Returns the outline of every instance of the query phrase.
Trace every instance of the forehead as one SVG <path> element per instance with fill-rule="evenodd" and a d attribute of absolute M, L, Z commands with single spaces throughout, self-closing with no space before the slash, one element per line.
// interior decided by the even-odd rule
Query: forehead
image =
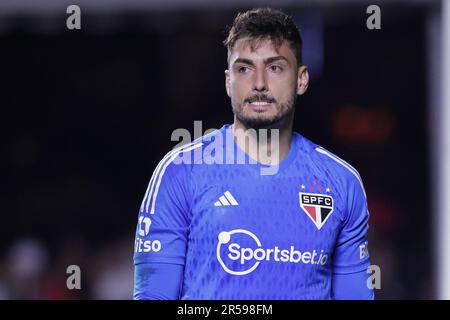
<path fill-rule="evenodd" d="M 236 59 L 241 58 L 251 59 L 253 60 L 264 59 L 275 56 L 283 56 L 290 61 L 294 61 L 296 59 L 293 51 L 290 45 L 287 41 L 283 41 L 278 44 L 273 41 L 269 39 L 242 38 L 237 40 L 231 52 L 229 52 L 229 63 L 232 64 Z"/>

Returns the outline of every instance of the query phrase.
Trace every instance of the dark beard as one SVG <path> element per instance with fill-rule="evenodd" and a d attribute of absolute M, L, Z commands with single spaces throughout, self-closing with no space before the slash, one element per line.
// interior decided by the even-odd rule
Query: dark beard
<path fill-rule="evenodd" d="M 283 123 L 284 122 L 293 115 L 294 111 L 294 107 L 296 103 L 297 98 L 297 94 L 294 94 L 293 99 L 285 104 L 286 105 L 281 106 L 281 111 L 275 115 L 272 119 L 262 118 L 252 118 L 243 116 L 242 112 L 238 111 L 233 107 L 233 111 L 239 121 L 248 129 L 256 129 L 254 130 L 263 129 L 273 129 L 282 127 Z"/>

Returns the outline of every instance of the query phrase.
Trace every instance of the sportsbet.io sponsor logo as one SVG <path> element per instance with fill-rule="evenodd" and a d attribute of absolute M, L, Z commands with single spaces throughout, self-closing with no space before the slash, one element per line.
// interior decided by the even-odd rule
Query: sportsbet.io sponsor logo
<path fill-rule="evenodd" d="M 236 229 L 229 231 L 224 231 L 219 234 L 216 254 L 219 262 L 223 269 L 228 273 L 234 275 L 246 275 L 252 272 L 264 261 L 272 261 L 280 263 L 299 263 L 315 265 L 326 265 L 329 256 L 321 250 L 319 254 L 317 250 L 301 252 L 291 245 L 289 249 L 281 249 L 277 246 L 270 248 L 264 248 L 261 242 L 256 235 L 249 231 L 244 229 Z"/>

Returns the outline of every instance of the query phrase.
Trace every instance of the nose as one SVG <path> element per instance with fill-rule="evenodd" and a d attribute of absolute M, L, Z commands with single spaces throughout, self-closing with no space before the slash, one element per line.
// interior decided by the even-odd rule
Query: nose
<path fill-rule="evenodd" d="M 268 90 L 267 85 L 266 76 L 264 70 L 259 70 L 257 69 L 255 73 L 254 80 L 254 90 L 259 92 L 263 92 Z"/>

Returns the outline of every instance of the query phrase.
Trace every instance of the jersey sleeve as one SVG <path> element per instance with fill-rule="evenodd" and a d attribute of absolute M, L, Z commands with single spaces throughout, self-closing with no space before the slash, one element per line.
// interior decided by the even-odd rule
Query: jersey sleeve
<path fill-rule="evenodd" d="M 169 153 L 160 162 L 153 173 L 139 211 L 135 239 L 134 262 L 135 265 L 148 262 L 159 263 L 170 263 L 184 265 L 190 219 L 190 207 L 192 196 L 192 190 L 189 177 L 189 166 L 179 162 L 175 159 L 178 154 L 176 153 Z"/>
<path fill-rule="evenodd" d="M 347 187 L 347 200 L 346 213 L 343 222 L 343 226 L 338 237 L 335 249 L 333 263 L 333 273 L 338 274 L 346 274 L 366 270 L 370 264 L 370 259 L 368 249 L 368 223 L 369 215 L 366 197 L 363 185 L 359 175 L 355 174 L 350 180 Z"/>
<path fill-rule="evenodd" d="M 368 275 L 366 271 L 359 271 L 359 272 L 344 274 L 334 274 L 332 282 L 332 289 L 333 299 L 338 300 L 375 300 L 374 289 L 368 286 L 367 283 Z"/>
<path fill-rule="evenodd" d="M 155 263 L 143 263 L 135 266 L 134 279 L 134 285 L 133 300 L 178 300 L 181 291 L 183 278 L 183 266 L 177 264 Z"/>

